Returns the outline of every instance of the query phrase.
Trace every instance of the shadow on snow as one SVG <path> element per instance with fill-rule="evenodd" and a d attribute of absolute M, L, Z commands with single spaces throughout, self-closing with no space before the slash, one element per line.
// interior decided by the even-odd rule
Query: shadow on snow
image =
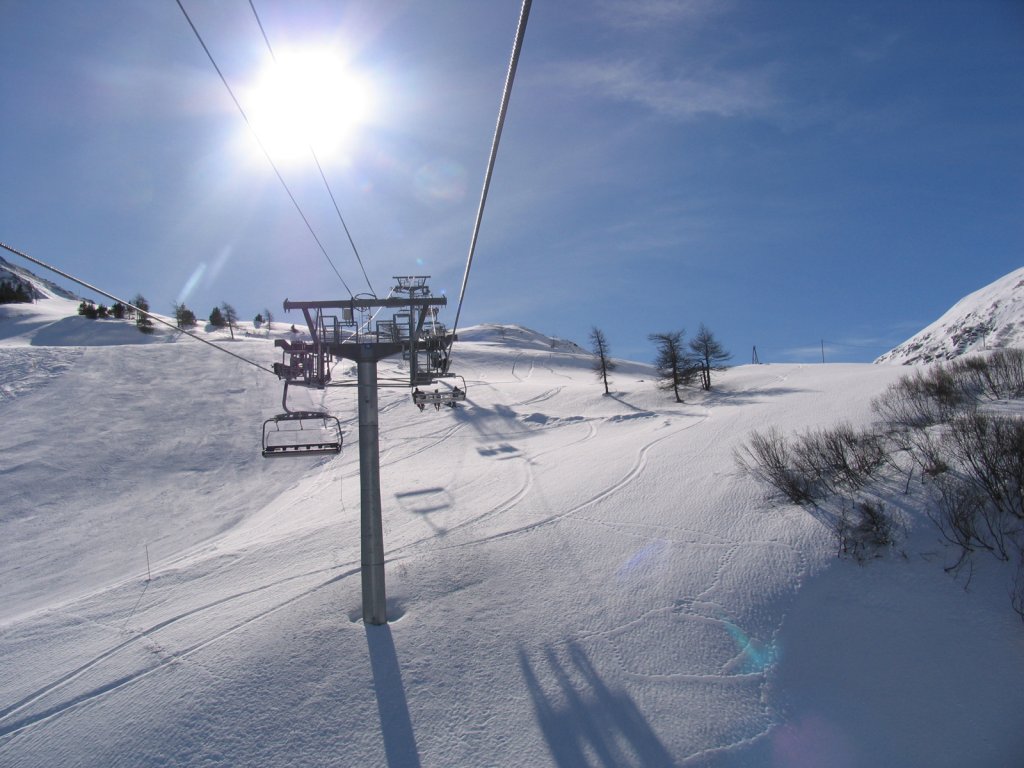
<path fill-rule="evenodd" d="M 387 624 L 379 626 L 365 626 L 373 678 L 388 768 L 418 768 L 420 761 L 399 663 L 390 628 Z"/>
<path fill-rule="evenodd" d="M 672 764 L 672 758 L 632 698 L 623 691 L 613 690 L 600 676 L 584 650 L 573 642 L 568 647 L 568 660 L 563 659 L 550 647 L 545 649 L 547 672 L 534 668 L 524 648 L 519 650 L 520 666 L 531 697 L 536 717 L 555 763 L 563 768 L 583 766 L 651 766 Z M 541 676 L 554 679 L 556 685 L 542 681 Z"/>

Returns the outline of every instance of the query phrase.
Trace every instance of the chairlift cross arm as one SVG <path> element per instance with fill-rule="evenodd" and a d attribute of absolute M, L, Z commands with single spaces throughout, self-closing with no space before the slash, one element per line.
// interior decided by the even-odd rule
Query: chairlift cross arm
<path fill-rule="evenodd" d="M 305 310 L 312 309 L 348 309 L 352 310 L 363 309 L 416 307 L 441 307 L 447 305 L 447 297 L 442 296 L 438 297 L 376 298 L 316 301 L 297 301 L 285 300 L 283 305 L 286 312 L 295 309 Z"/>

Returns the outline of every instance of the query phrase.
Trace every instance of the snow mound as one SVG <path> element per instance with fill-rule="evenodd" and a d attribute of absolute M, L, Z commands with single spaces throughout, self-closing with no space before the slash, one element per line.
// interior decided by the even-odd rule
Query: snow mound
<path fill-rule="evenodd" d="M 909 365 L 952 359 L 972 352 L 1009 347 L 1024 347 L 1024 266 L 963 298 L 937 320 L 906 341 L 879 357 L 875 362 Z"/>
<path fill-rule="evenodd" d="M 35 299 L 30 303 L 0 304 L 0 345 L 11 347 L 86 347 L 146 344 L 173 341 L 181 336 L 170 317 L 155 312 L 152 316 L 164 322 L 155 322 L 148 333 L 141 333 L 134 320 L 90 319 L 78 314 L 82 298 L 27 270 L 13 265 L 0 258 L 0 282 L 22 287 Z M 276 322 L 271 329 L 264 323 L 258 329 L 253 322 L 238 322 L 233 335 L 229 329 L 203 324 L 187 329 L 191 333 L 215 342 L 250 339 L 309 338 L 308 333 L 286 322 Z"/>
<path fill-rule="evenodd" d="M 516 324 L 482 324 L 457 331 L 459 341 L 468 342 L 480 342 L 531 349 L 556 350 L 562 352 L 589 354 L 587 351 L 572 341 L 549 336 Z"/>
<path fill-rule="evenodd" d="M 164 326 L 156 325 L 151 333 L 141 333 L 133 321 L 108 319 L 104 320 L 93 320 L 77 314 L 78 302 L 57 297 L 44 297 L 31 304 L 0 304 L 0 344 L 8 346 L 74 347 L 143 344 L 166 341 L 177 334 Z"/>

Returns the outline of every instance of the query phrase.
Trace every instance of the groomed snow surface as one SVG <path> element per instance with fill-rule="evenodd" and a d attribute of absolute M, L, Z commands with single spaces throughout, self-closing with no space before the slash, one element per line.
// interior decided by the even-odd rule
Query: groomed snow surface
<path fill-rule="evenodd" d="M 719 376 L 710 395 L 687 390 L 685 405 L 655 388 L 649 366 L 621 361 L 606 397 L 585 353 L 516 326 L 467 328 L 457 345 L 453 364 L 469 385 L 466 407 L 418 412 L 405 389 L 381 389 L 380 430 L 389 626 L 367 627 L 361 621 L 358 448 L 355 389 L 292 390 L 291 407 L 327 407 L 343 421 L 347 446 L 340 456 L 264 460 L 259 451 L 262 421 L 280 410 L 280 385 L 272 376 L 199 343 L 160 331 L 146 343 L 128 324 L 69 317 L 75 305 L 54 299 L 0 314 L 0 764 L 6 768 L 48 766 L 890 766 L 1024 766 L 1024 625 L 1009 606 L 1010 569 L 979 556 L 968 588 L 942 570 L 952 559 L 914 494 L 887 501 L 905 515 L 906 534 L 896 552 L 863 565 L 835 558 L 835 544 L 821 524 L 800 508 L 767 500 L 766 489 L 737 471 L 732 452 L 753 430 L 775 425 L 788 433 L 837 423 L 869 424 L 871 398 L 908 371 L 895 365 L 744 365 Z M 277 358 L 268 339 L 209 337 L 262 365 Z M 385 361 L 380 376 L 401 375 L 396 361 Z M 342 362 L 336 380 L 352 375 Z"/>

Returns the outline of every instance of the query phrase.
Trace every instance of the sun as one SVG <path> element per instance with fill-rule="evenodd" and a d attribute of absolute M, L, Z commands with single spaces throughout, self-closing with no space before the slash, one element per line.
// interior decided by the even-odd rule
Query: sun
<path fill-rule="evenodd" d="M 278 52 L 275 61 L 260 74 L 244 94 L 245 109 L 253 129 L 274 161 L 291 163 L 311 158 L 311 147 L 322 161 L 337 156 L 348 149 L 357 128 L 368 120 L 372 105 L 371 91 L 367 78 L 353 70 L 337 52 L 329 49 L 304 49 Z"/>

